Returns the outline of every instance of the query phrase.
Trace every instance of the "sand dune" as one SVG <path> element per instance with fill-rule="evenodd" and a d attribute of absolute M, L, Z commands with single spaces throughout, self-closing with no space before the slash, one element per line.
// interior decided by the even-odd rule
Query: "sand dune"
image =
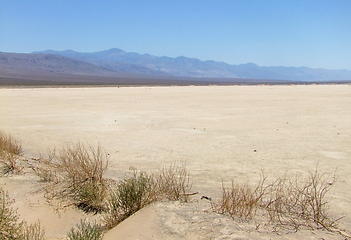
<path fill-rule="evenodd" d="M 36 158 L 53 148 L 77 141 L 88 142 L 93 145 L 100 144 L 110 155 L 110 165 L 107 176 L 118 180 L 131 166 L 150 173 L 175 161 L 188 163 L 194 190 L 199 192 L 190 203 L 158 202 L 140 211 L 106 234 L 105 239 L 164 239 L 300 239 L 343 239 L 338 235 L 320 231 L 303 230 L 299 232 L 279 235 L 264 228 L 255 231 L 259 219 L 248 222 L 233 221 L 230 217 L 203 211 L 210 208 L 208 200 L 200 200 L 202 195 L 211 196 L 214 201 L 220 197 L 222 181 L 229 182 L 233 179 L 254 184 L 259 180 L 261 171 L 270 179 L 286 174 L 307 174 L 318 166 L 319 171 L 337 175 L 337 182 L 330 192 L 331 212 L 336 216 L 345 216 L 340 222 L 340 227 L 351 230 L 351 85 L 312 85 L 280 86 L 271 86 L 136 87 L 116 88 L 112 87 L 98 88 L 26 88 L 0 89 L 0 130 L 7 132 L 22 142 L 26 158 Z M 64 239 L 66 232 L 82 218 L 97 218 L 74 209 L 56 213 L 39 192 L 34 194 L 36 178 L 30 173 L 0 178 L 0 183 L 16 201 L 20 216 L 30 222 L 40 219 L 46 229 L 47 236 L 51 239 Z"/>

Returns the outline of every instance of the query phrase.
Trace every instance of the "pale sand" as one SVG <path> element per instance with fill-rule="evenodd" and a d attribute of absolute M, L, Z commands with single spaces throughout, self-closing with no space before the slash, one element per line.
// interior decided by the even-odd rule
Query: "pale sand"
<path fill-rule="evenodd" d="M 228 182 L 234 179 L 240 182 L 258 183 L 262 168 L 269 179 L 285 174 L 308 173 L 317 167 L 321 172 L 336 173 L 337 182 L 330 192 L 331 212 L 337 216 L 345 216 L 340 222 L 341 227 L 351 230 L 351 85 L 301 85 L 297 86 L 161 87 L 85 88 L 0 89 L 0 130 L 7 132 L 21 141 L 27 157 L 38 157 L 53 148 L 77 141 L 88 142 L 93 145 L 100 144 L 110 155 L 111 163 L 107 175 L 116 179 L 122 178 L 130 166 L 150 173 L 173 162 L 186 162 L 190 171 L 194 192 L 199 191 L 191 203 L 156 203 L 142 210 L 106 234 L 105 239 L 290 239 L 305 238 L 314 239 L 323 238 L 341 239 L 338 235 L 317 231 L 304 230 L 296 233 L 278 235 L 263 228 L 255 229 L 260 220 L 254 220 L 249 223 L 234 221 L 227 216 L 203 212 L 211 207 L 207 200 L 200 200 L 202 195 L 210 196 L 215 200 L 220 197 L 221 181 Z M 15 199 L 21 218 L 33 223 L 38 217 L 46 229 L 47 236 L 53 239 L 65 238 L 66 232 L 82 218 L 95 218 L 72 209 L 56 214 L 52 207 L 47 204 L 41 193 L 34 193 L 36 180 L 30 173 L 18 176 L 2 177 L 0 183 Z"/>

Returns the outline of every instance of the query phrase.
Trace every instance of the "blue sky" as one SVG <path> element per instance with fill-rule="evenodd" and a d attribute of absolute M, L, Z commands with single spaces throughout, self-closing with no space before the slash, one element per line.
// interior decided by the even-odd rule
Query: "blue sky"
<path fill-rule="evenodd" d="M 71 49 L 82 52 L 92 52 L 116 48 L 129 52 L 148 53 L 153 55 L 175 57 L 180 56 L 193 57 L 202 60 L 212 60 L 226 62 L 230 64 L 255 63 L 261 66 L 304 66 L 316 68 L 339 69 L 351 69 L 351 0 L 210 0 L 60 0 L 0 0 L 0 51 L 26 53 L 48 49 L 59 50 Z"/>

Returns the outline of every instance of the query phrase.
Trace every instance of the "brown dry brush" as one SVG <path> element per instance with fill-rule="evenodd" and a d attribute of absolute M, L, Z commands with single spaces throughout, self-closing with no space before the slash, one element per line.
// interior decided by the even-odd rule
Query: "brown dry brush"
<path fill-rule="evenodd" d="M 44 227 L 42 227 L 39 220 L 33 224 L 29 224 L 29 226 L 25 221 L 22 226 L 21 237 L 20 239 L 23 240 L 44 240 L 46 239 L 45 235 L 45 231 Z"/>
<path fill-rule="evenodd" d="M 15 139 L 10 135 L 8 135 L 0 131 L 0 161 L 3 165 L 3 171 L 2 171 L 4 175 L 9 173 L 18 172 L 19 172 L 21 168 L 17 165 L 18 156 L 20 156 L 23 154 L 23 150 L 21 144 Z"/>
<path fill-rule="evenodd" d="M 277 178 L 273 183 L 265 184 L 266 178 L 263 176 L 254 190 L 247 184 L 240 184 L 232 182 L 231 187 L 227 188 L 222 183 L 222 197 L 219 203 L 212 203 L 212 209 L 216 212 L 224 214 L 226 213 L 232 216 L 247 219 L 254 217 L 258 209 L 262 210 L 264 215 L 267 215 L 269 224 L 272 224 L 275 230 L 284 229 L 289 229 L 297 231 L 302 227 L 307 227 L 311 229 L 324 229 L 329 231 L 338 233 L 345 237 L 348 236 L 348 231 L 339 229 L 337 222 L 340 218 L 333 218 L 329 212 L 329 203 L 327 194 L 334 184 L 336 180 L 335 175 L 329 179 L 326 174 L 320 174 L 317 168 L 314 173 L 310 173 L 307 179 L 302 179 L 297 175 L 293 179 L 286 177 Z"/>
<path fill-rule="evenodd" d="M 279 178 L 271 185 L 269 193 L 265 195 L 260 207 L 264 209 L 268 214 L 270 223 L 274 225 L 276 229 L 282 228 L 297 231 L 302 227 L 306 227 L 312 229 L 323 229 L 332 232 L 338 233 L 345 237 L 348 235 L 347 231 L 343 230 L 338 227 L 338 222 L 342 217 L 334 218 L 330 212 L 330 206 L 328 197 L 328 193 L 336 182 L 336 178 L 334 174 L 332 177 L 328 176 L 324 173 L 319 173 L 317 168 L 313 173 L 310 173 L 308 177 L 303 179 L 298 174 L 292 179 L 285 177 Z"/>
<path fill-rule="evenodd" d="M 163 167 L 159 172 L 155 174 L 154 178 L 155 178 L 156 189 L 158 190 L 160 197 L 165 197 L 171 200 L 181 200 L 187 202 L 189 199 L 189 193 L 191 189 L 192 185 L 190 181 L 189 171 L 187 169 L 186 163 L 173 163 L 168 167 Z"/>
<path fill-rule="evenodd" d="M 57 170 L 53 168 L 53 166 L 52 159 L 40 158 L 38 160 L 37 158 L 38 163 L 37 165 L 32 167 L 36 174 L 39 178 L 39 182 L 45 183 L 49 184 L 49 183 L 53 184 L 54 182 L 55 184 L 59 183 L 59 174 Z"/>
<path fill-rule="evenodd" d="M 23 152 L 23 150 L 20 143 L 10 135 L 7 135 L 1 131 L 0 132 L 0 151 L 3 152 L 3 151 L 16 155 L 21 155 Z"/>
<path fill-rule="evenodd" d="M 37 173 L 41 180 L 46 182 L 45 191 L 46 189 L 46 197 L 50 200 L 62 200 L 67 203 L 65 206 L 74 205 L 86 212 L 93 212 L 97 213 L 104 210 L 104 202 L 107 192 L 107 181 L 104 177 L 104 174 L 107 169 L 108 163 L 108 159 L 107 155 L 99 145 L 95 150 L 90 144 L 86 145 L 79 143 L 69 145 L 58 150 L 51 151 L 47 160 L 41 162 L 41 164 L 36 170 Z"/>
<path fill-rule="evenodd" d="M 268 186 L 264 186 L 266 179 L 263 174 L 257 186 L 253 189 L 247 184 L 237 183 L 232 180 L 231 187 L 226 187 L 222 181 L 222 197 L 218 203 L 212 203 L 212 209 L 216 212 L 223 214 L 228 214 L 232 217 L 237 217 L 245 219 L 250 219 L 255 216 L 257 209 L 259 206 L 262 197 L 263 197 Z"/>

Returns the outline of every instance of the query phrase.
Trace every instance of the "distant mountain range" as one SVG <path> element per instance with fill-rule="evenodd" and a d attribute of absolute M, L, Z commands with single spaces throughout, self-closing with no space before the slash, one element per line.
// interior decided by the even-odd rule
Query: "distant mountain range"
<path fill-rule="evenodd" d="M 61 55 L 45 54 L 4 53 L 0 51 L 0 86 L 3 85 L 188 85 L 193 83 L 194 79 L 188 79 L 173 77 L 135 73 L 116 71 L 97 65 L 69 58 Z M 195 80 L 196 84 L 201 84 L 206 85 L 210 82 L 205 80 L 201 81 Z M 215 79 L 211 82 L 221 82 Z"/>
<path fill-rule="evenodd" d="M 101 66 L 79 61 L 66 57 L 60 55 L 44 54 L 34 54 L 12 53 L 4 53 L 0 52 L 0 71 L 2 75 L 7 74 L 23 74 L 39 72 L 56 73 L 61 73 L 83 75 L 114 75 L 115 71 Z"/>
<path fill-rule="evenodd" d="M 115 71 L 132 73 L 147 74 L 182 77 L 209 78 L 238 78 L 261 79 L 301 81 L 320 81 L 343 80 L 351 80 L 351 70 L 338 70 L 316 69 L 305 67 L 261 67 L 251 63 L 236 65 L 231 65 L 223 62 L 209 61 L 202 61 L 196 58 L 178 57 L 174 58 L 166 57 L 159 57 L 148 54 L 129 53 L 113 47 L 112 49 L 104 51 L 89 53 L 84 53 L 76 52 L 71 50 L 61 51 L 48 50 L 44 51 L 32 52 L 35 54 L 46 54 L 59 55 L 91 64 Z"/>
<path fill-rule="evenodd" d="M 109 50 L 91 53 L 81 53 L 70 50 L 62 51 L 49 50 L 27 54 L 23 53 L 8 53 L 0 52 L 0 85 L 9 84 L 98 84 L 126 84 L 130 85 L 143 84 L 189 85 L 194 84 L 259 84 L 263 83 L 276 84 L 283 84 L 307 82 L 351 82 L 351 71 L 345 70 L 337 70 L 315 69 L 304 67 L 297 68 L 293 67 L 260 67 L 252 63 L 237 65 L 230 65 L 222 62 L 208 61 L 201 61 L 195 58 L 179 57 L 175 58 L 165 57 L 158 57 L 147 54 L 129 53 L 115 48 Z"/>

